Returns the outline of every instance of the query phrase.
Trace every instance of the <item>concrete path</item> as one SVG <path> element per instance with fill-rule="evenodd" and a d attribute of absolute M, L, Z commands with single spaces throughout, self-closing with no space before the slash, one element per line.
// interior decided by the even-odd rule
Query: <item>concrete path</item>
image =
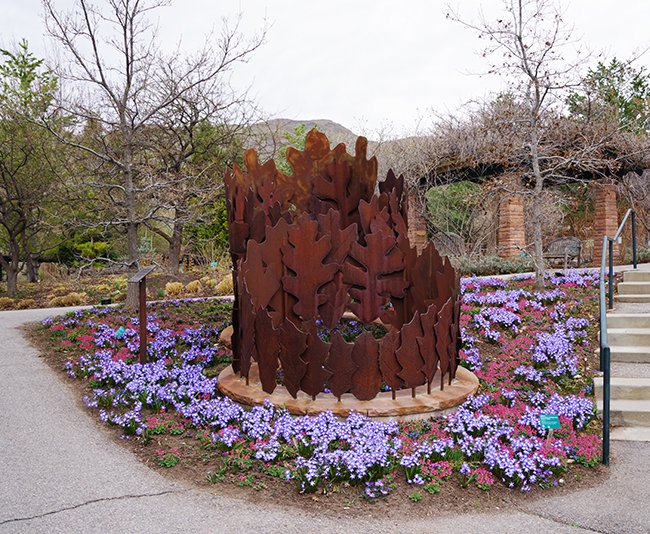
<path fill-rule="evenodd" d="M 349 519 L 331 516 L 318 516 L 288 507 L 277 507 L 215 495 L 168 480 L 138 462 L 132 454 L 115 444 L 83 408 L 72 392 L 38 356 L 37 351 L 29 346 L 17 328 L 24 323 L 38 320 L 63 310 L 0 311 L 0 533 L 127 533 L 189 532 L 194 533 L 312 533 L 377 532 L 558 533 L 594 532 L 605 533 L 650 533 L 650 487 L 647 483 L 650 463 L 650 443 L 612 442 L 611 479 L 604 485 L 562 496 L 539 498 L 514 510 L 455 516 L 385 518 L 369 505 L 365 516 Z"/>

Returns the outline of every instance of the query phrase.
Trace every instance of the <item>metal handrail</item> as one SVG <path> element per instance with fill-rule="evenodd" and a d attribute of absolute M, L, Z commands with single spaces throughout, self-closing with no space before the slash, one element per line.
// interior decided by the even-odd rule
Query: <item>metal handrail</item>
<path fill-rule="evenodd" d="M 607 328 L 607 309 L 613 308 L 613 245 L 619 238 L 626 222 L 631 214 L 633 266 L 637 270 L 636 217 L 634 210 L 628 209 L 614 237 L 604 236 L 603 241 L 601 260 L 599 305 L 600 311 L 600 369 L 603 373 L 603 443 L 602 464 L 609 465 L 610 435 L 610 413 L 611 355 L 611 350 L 608 343 Z M 605 287 L 605 271 L 607 258 L 609 257 L 608 288 L 608 306 L 606 306 Z"/>

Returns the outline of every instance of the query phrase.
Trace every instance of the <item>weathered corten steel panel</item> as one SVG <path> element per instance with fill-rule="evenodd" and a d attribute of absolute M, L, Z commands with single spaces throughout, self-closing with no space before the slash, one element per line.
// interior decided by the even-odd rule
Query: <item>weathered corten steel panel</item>
<path fill-rule="evenodd" d="M 419 256 L 408 240 L 408 202 L 403 178 L 390 171 L 376 194 L 377 159 L 366 159 L 367 140 L 358 138 L 354 157 L 341 144 L 331 149 L 327 136 L 314 130 L 307 135 L 304 151 L 288 148 L 286 157 L 293 170 L 292 177 L 279 171 L 271 160 L 261 165 L 255 152 L 250 150 L 244 154 L 245 171 L 236 166 L 225 178 L 235 296 L 233 311 L 233 369 L 248 378 L 251 362 L 256 360 L 264 392 L 273 393 L 281 374 L 284 386 L 294 398 L 300 390 L 314 397 L 327 389 L 338 398 L 348 392 L 365 401 L 374 398 L 385 386 L 393 391 L 427 385 L 428 391 L 438 371 L 443 388 L 445 375 L 451 381 L 455 373 L 459 343 L 459 279 L 448 260 L 441 258 L 431 242 Z M 377 339 L 367 331 L 348 343 L 339 331 L 346 312 L 351 312 L 364 324 L 383 322 L 388 333 Z"/>

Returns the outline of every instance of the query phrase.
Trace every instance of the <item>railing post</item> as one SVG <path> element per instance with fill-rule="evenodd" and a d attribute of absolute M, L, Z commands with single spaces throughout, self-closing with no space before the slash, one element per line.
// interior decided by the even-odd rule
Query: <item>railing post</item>
<path fill-rule="evenodd" d="M 636 220 L 635 211 L 631 211 L 631 222 L 632 236 L 633 268 L 637 270 L 637 263 L 638 265 L 637 256 L 637 249 L 636 226 Z"/>
<path fill-rule="evenodd" d="M 604 347 L 603 352 L 604 356 L 603 383 L 603 434 L 602 457 L 602 463 L 605 465 L 609 465 L 610 442 L 610 377 L 611 373 L 610 364 L 610 347 Z"/>
<path fill-rule="evenodd" d="M 609 287 L 608 288 L 608 309 L 613 309 L 613 289 L 614 291 L 613 282 L 614 275 L 613 268 L 613 240 L 608 238 L 609 269 L 608 280 Z"/>

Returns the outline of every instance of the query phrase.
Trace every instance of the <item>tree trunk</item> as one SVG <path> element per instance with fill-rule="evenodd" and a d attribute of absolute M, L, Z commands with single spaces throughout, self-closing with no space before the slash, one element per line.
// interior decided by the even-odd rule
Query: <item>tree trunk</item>
<path fill-rule="evenodd" d="M 138 238 L 138 226 L 136 206 L 136 190 L 132 166 L 132 135 L 133 133 L 127 124 L 124 112 L 124 108 L 121 109 L 121 128 L 123 136 L 124 147 L 123 160 L 123 170 L 125 190 L 125 196 L 127 223 L 127 242 L 128 268 L 131 273 L 135 272 L 139 269 Z M 128 283 L 127 288 L 127 297 L 125 305 L 126 309 L 130 311 L 137 311 L 139 299 L 138 284 Z"/>
<path fill-rule="evenodd" d="M 545 270 L 543 254 L 542 213 L 542 208 L 543 198 L 542 198 L 544 179 L 540 169 L 539 160 L 538 144 L 539 140 L 537 131 L 536 120 L 533 121 L 531 136 L 531 162 L 535 183 L 533 195 L 532 211 L 533 239 L 534 251 L 533 258 L 535 265 L 536 284 L 539 289 L 544 288 L 544 282 Z"/>
<path fill-rule="evenodd" d="M 8 261 L 2 261 L 3 267 L 6 272 L 6 279 L 7 295 L 10 297 L 15 297 L 18 290 L 17 284 L 19 271 L 20 271 L 19 252 L 17 248 L 9 244 L 10 253 L 10 257 Z"/>
<path fill-rule="evenodd" d="M 179 267 L 182 243 L 182 239 L 184 224 L 178 221 L 175 221 L 171 238 L 169 241 L 168 256 L 168 269 L 170 273 L 176 277 L 179 273 Z"/>
<path fill-rule="evenodd" d="M 7 279 L 6 283 L 7 289 L 7 295 L 10 297 L 15 297 L 17 293 L 17 287 L 18 269 L 12 269 L 11 266 L 7 270 Z"/>
<path fill-rule="evenodd" d="M 34 283 L 38 282 L 38 274 L 35 260 L 30 252 L 26 250 L 25 253 L 25 258 L 28 280 L 30 283 Z"/>

